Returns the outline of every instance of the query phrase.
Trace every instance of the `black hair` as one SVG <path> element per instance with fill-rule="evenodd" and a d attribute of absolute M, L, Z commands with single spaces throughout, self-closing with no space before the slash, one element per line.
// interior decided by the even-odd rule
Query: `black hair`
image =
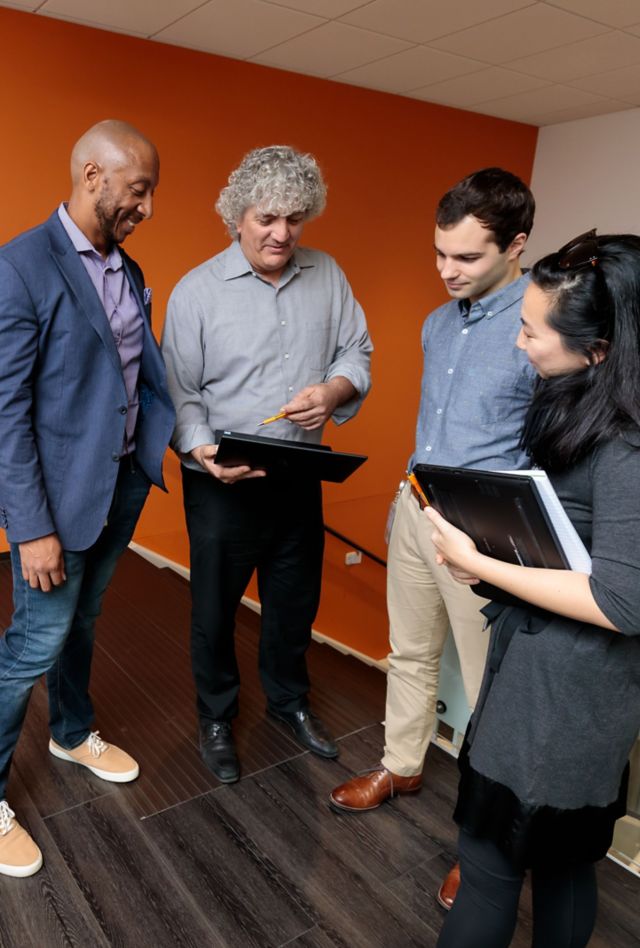
<path fill-rule="evenodd" d="M 584 369 L 567 375 L 538 380 L 524 426 L 521 444 L 536 464 L 548 470 L 563 470 L 581 460 L 597 445 L 640 425 L 640 237 L 633 235 L 604 235 L 594 238 L 596 262 L 567 269 L 561 266 L 562 252 L 551 254 L 538 261 L 531 270 L 532 282 L 550 296 L 551 303 L 546 322 L 561 335 L 565 349 L 584 355 L 589 362 Z"/>
<path fill-rule="evenodd" d="M 441 198 L 436 211 L 436 224 L 442 229 L 457 225 L 465 216 L 472 215 L 488 230 L 493 234 L 500 251 L 504 252 L 518 234 L 523 233 L 528 236 L 533 226 L 535 203 L 532 193 L 522 180 L 512 173 L 497 167 L 489 167 L 470 174 L 452 188 Z"/>

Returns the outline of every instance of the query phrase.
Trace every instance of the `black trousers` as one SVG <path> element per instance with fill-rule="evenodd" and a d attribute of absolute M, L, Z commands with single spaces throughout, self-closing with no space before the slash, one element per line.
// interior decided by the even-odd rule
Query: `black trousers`
<path fill-rule="evenodd" d="M 459 838 L 459 852 L 461 871 L 461 883 L 453 907 L 446 918 L 436 948 L 506 948 L 510 945 L 516 926 L 518 904 L 525 873 L 514 866 L 492 841 L 471 836 L 462 829 Z M 595 922 L 597 903 L 597 886 L 594 866 L 589 862 L 570 866 L 537 868 L 531 871 L 533 917 L 532 948 L 583 948 L 588 944 Z"/>
<path fill-rule="evenodd" d="M 270 709 L 287 712 L 307 707 L 309 683 L 305 657 L 320 597 L 324 536 L 321 483 L 276 480 L 267 476 L 226 485 L 211 476 L 182 467 L 184 502 L 190 545 L 192 606 L 191 651 L 199 717 L 205 720 L 228 720 L 237 715 L 240 680 L 234 642 L 235 613 L 251 576 L 256 569 L 262 610 L 258 669 Z"/>

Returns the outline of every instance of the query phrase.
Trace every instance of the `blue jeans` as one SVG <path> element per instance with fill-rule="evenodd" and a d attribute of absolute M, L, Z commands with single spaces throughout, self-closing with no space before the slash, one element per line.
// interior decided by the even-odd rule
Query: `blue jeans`
<path fill-rule="evenodd" d="M 89 736 L 94 715 L 88 690 L 93 649 L 95 621 L 100 614 L 102 599 L 120 556 L 129 542 L 150 488 L 150 482 L 145 473 L 135 465 L 135 455 L 121 460 L 114 494 L 106 523 L 95 543 L 85 551 L 64 553 L 66 582 L 48 592 L 31 588 L 22 576 L 18 545 L 11 545 L 14 611 L 11 624 L 0 641 L 0 799 L 4 798 L 11 761 L 23 724 L 32 687 L 40 676 L 46 672 L 49 700 L 51 733 L 57 744 L 68 749 L 79 746 Z"/>

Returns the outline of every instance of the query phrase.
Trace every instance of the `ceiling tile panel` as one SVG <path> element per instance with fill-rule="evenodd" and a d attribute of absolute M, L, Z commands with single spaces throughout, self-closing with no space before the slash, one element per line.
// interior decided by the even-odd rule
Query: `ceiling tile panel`
<path fill-rule="evenodd" d="M 229 56 L 448 105 L 536 124 L 546 124 L 640 106 L 640 0 L 446 0 L 300 0 L 0 0 L 0 5 Z"/>
<path fill-rule="evenodd" d="M 577 43 L 567 45 L 532 56 L 510 61 L 508 65 L 511 69 L 557 82 L 562 82 L 640 62 L 640 38 L 618 31 L 612 31 L 605 34 Z"/>
<path fill-rule="evenodd" d="M 374 0 L 342 18 L 345 22 L 416 42 L 424 42 L 483 22 L 531 5 L 534 0 L 485 0 L 475 3 L 468 0 L 450 0 L 446 3 L 441 0 Z"/>
<path fill-rule="evenodd" d="M 130 32 L 145 36 L 149 36 L 176 20 L 196 9 L 202 3 L 197 0 L 154 0 L 153 4 L 134 0 L 111 0 L 107 3 L 102 0 L 47 0 L 38 12 L 48 15 L 92 24 L 104 28 Z"/>
<path fill-rule="evenodd" d="M 176 23 L 154 35 L 154 39 L 230 57 L 245 59 L 326 22 L 320 18 L 257 0 L 210 0 L 205 5 L 184 17 Z"/>
<path fill-rule="evenodd" d="M 397 39 L 332 21 L 313 30 L 252 57 L 252 61 L 267 65 L 317 76 L 326 77 L 352 69 L 409 48 L 409 44 Z"/>
<path fill-rule="evenodd" d="M 483 64 L 469 59 L 418 46 L 385 59 L 341 74 L 336 74 L 333 78 L 350 83 L 397 93 L 407 92 L 449 78 L 479 71 L 483 68 Z"/>
<path fill-rule="evenodd" d="M 434 41 L 430 45 L 462 56 L 473 57 L 491 64 L 500 65 L 519 56 L 530 55 L 568 43 L 577 41 L 608 31 L 608 27 L 540 3 L 500 18 Z"/>
<path fill-rule="evenodd" d="M 601 95 L 606 96 L 636 105 L 640 105 L 640 64 L 630 66 L 593 76 L 586 77 L 573 81 L 570 85 Z"/>
<path fill-rule="evenodd" d="M 541 127 L 557 124 L 582 118 L 590 117 L 594 115 L 607 114 L 611 111 L 620 111 L 611 100 L 603 100 L 601 105 L 568 108 L 559 110 L 545 109 L 532 109 L 526 114 L 520 115 L 517 119 L 507 114 L 501 114 L 499 110 L 486 111 L 495 117 L 518 121 Z M 481 111 L 477 107 L 470 111 Z"/>
<path fill-rule="evenodd" d="M 543 80 L 497 67 L 493 67 L 469 75 L 457 77 L 410 92 L 412 97 L 455 107 L 467 108 L 472 105 L 504 95 L 513 94 L 543 87 L 548 84 Z"/>
<path fill-rule="evenodd" d="M 10 2 L 2 2 L 0 5 L 1 6 L 32 12 L 42 5 L 42 0 L 10 0 Z"/>
<path fill-rule="evenodd" d="M 569 109 L 564 109 L 546 114 L 543 119 L 538 124 L 542 125 L 557 124 L 563 122 L 584 118 L 589 118 L 598 115 L 603 115 L 621 111 L 626 111 L 632 108 L 629 104 L 609 99 L 602 98 L 599 102 L 586 104 L 579 106 L 575 106 Z"/>
<path fill-rule="evenodd" d="M 548 5 L 572 12 L 612 27 L 624 27 L 638 22 L 638 0 L 546 0 Z"/>
<path fill-rule="evenodd" d="M 531 120 L 530 116 L 554 113 L 564 109 L 576 108 L 584 106 L 601 104 L 606 101 L 604 98 L 585 91 L 562 85 L 554 84 L 542 88 L 479 103 L 472 108 L 473 111 L 480 111 L 484 113 L 514 120 Z"/>
<path fill-rule="evenodd" d="M 338 17 L 354 9 L 363 5 L 364 0 L 264 0 L 266 2 L 296 10 L 313 14 L 330 19 Z"/>

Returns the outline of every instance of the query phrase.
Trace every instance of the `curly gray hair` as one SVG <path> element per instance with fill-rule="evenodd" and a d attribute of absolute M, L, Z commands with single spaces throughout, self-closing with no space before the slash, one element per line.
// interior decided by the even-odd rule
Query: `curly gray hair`
<path fill-rule="evenodd" d="M 232 172 L 227 186 L 223 188 L 214 207 L 225 223 L 232 238 L 237 236 L 236 225 L 249 207 L 255 206 L 265 213 L 286 216 L 298 212 L 303 212 L 307 220 L 322 213 L 326 202 L 326 188 L 319 166 L 312 155 L 301 153 L 288 146 L 274 145 L 253 150 L 246 155 L 237 169 Z"/>

